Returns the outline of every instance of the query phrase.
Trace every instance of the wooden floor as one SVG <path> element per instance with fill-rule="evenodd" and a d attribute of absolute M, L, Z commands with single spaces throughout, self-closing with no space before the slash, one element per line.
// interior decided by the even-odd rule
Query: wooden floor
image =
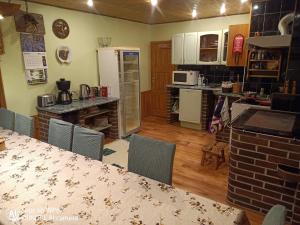
<path fill-rule="evenodd" d="M 184 128 L 174 125 L 166 124 L 165 119 L 154 117 L 148 117 L 142 120 L 142 128 L 139 134 L 161 140 L 171 142 L 176 144 L 176 150 L 173 173 L 173 185 L 180 188 L 223 203 L 229 204 L 226 200 L 227 187 L 228 165 L 226 164 L 221 165 L 216 171 L 213 164 L 203 167 L 200 165 L 201 155 L 201 147 L 206 144 L 214 141 L 214 136 L 207 133 Z M 252 225 L 260 225 L 263 217 L 259 214 L 252 211 L 246 210 L 247 215 Z"/>

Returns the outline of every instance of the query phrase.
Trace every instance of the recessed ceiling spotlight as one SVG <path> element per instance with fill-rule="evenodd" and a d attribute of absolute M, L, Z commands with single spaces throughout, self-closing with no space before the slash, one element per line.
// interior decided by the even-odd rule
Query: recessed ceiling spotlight
<path fill-rule="evenodd" d="M 87 4 L 89 7 L 93 7 L 94 3 L 93 0 L 88 0 L 87 3 Z"/>
<path fill-rule="evenodd" d="M 192 17 L 195 18 L 197 17 L 197 10 L 194 8 L 192 12 Z"/>
<path fill-rule="evenodd" d="M 253 7 L 253 10 L 255 10 L 259 9 L 259 7 L 256 3 Z"/>
<path fill-rule="evenodd" d="M 4 17 L 1 13 L 0 15 L 0 20 L 3 20 L 4 18 Z"/>
<path fill-rule="evenodd" d="M 154 7 L 158 4 L 158 0 L 151 0 L 152 7 L 153 5 Z"/>
<path fill-rule="evenodd" d="M 249 0 L 241 0 L 241 2 L 242 4 L 248 1 Z"/>
<path fill-rule="evenodd" d="M 225 3 L 222 3 L 220 10 L 220 14 L 224 14 L 226 11 L 226 7 Z"/>

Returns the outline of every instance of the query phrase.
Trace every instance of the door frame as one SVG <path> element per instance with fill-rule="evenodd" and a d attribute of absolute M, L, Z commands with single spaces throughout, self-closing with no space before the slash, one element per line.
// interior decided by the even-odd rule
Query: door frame
<path fill-rule="evenodd" d="M 2 76 L 1 69 L 0 67 L 0 107 L 2 107 L 6 108 L 6 103 L 4 89 Z"/>

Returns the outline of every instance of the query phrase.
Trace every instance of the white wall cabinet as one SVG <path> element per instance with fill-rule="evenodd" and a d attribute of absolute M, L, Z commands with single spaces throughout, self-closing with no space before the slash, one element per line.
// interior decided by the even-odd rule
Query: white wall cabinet
<path fill-rule="evenodd" d="M 206 32 L 200 32 L 184 33 L 173 35 L 172 40 L 172 63 L 176 65 L 213 65 L 219 65 L 221 64 L 226 65 L 227 58 L 228 42 L 228 28 L 223 30 Z"/>
<path fill-rule="evenodd" d="M 220 57 L 221 59 L 221 53 L 222 35 L 222 31 L 212 31 L 210 32 L 199 32 L 198 35 L 198 46 L 197 51 L 198 55 L 197 59 L 197 63 L 203 65 L 211 65 L 220 64 L 221 62 Z"/>
<path fill-rule="evenodd" d="M 197 64 L 197 39 L 198 37 L 197 32 L 192 32 L 194 33 L 185 33 L 184 36 L 184 60 L 183 58 L 184 64 L 188 65 L 192 65 Z"/>
<path fill-rule="evenodd" d="M 181 89 L 180 88 L 179 101 L 179 120 L 182 122 L 186 122 L 196 124 L 201 124 L 201 120 L 202 92 L 201 90 Z"/>
<path fill-rule="evenodd" d="M 172 40 L 172 64 L 177 65 L 182 65 L 184 61 L 183 59 L 184 41 L 184 33 L 180 34 L 173 35 Z"/>

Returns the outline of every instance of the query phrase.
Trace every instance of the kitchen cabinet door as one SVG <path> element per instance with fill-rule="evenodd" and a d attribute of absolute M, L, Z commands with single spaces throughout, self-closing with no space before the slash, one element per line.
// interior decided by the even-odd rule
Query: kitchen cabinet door
<path fill-rule="evenodd" d="M 214 31 L 210 32 L 199 32 L 198 35 L 198 41 L 197 54 L 198 54 L 197 58 L 197 62 L 198 64 L 207 65 L 213 65 L 220 64 L 221 60 L 220 61 L 221 51 L 222 31 Z"/>
<path fill-rule="evenodd" d="M 184 33 L 180 34 L 173 35 L 172 40 L 172 64 L 176 65 L 180 65 L 183 64 L 183 57 L 184 39 Z"/>
<path fill-rule="evenodd" d="M 229 31 L 228 29 L 224 29 L 222 33 L 222 41 L 221 56 L 221 63 L 222 65 L 226 65 L 227 61 L 228 44 L 229 35 Z"/>
<path fill-rule="evenodd" d="M 185 33 L 184 40 L 184 64 L 188 65 L 192 65 L 197 64 L 197 32 L 193 32 L 195 33 Z"/>
<path fill-rule="evenodd" d="M 201 90 L 181 89 L 180 88 L 179 103 L 179 120 L 185 122 L 193 123 L 196 124 L 200 124 L 201 122 L 201 116 L 202 96 L 202 92 Z"/>

